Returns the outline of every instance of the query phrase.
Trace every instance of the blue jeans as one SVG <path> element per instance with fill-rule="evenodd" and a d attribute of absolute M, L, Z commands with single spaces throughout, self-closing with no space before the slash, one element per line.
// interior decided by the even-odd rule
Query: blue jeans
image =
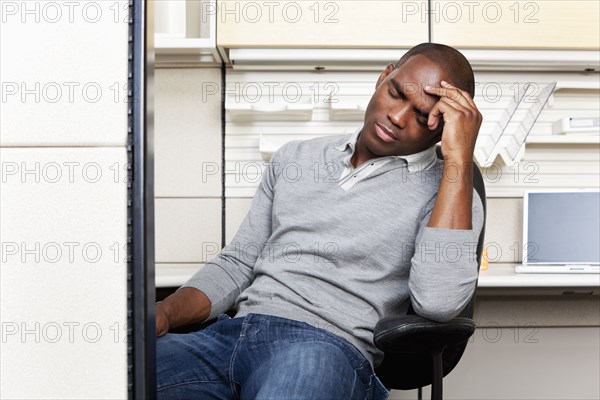
<path fill-rule="evenodd" d="M 306 323 L 267 315 L 249 314 L 244 317 L 230 319 L 227 315 L 221 315 L 217 322 L 200 331 L 186 334 L 167 334 L 157 340 L 157 399 L 218 399 L 298 399 L 317 400 L 344 399 L 377 400 L 387 398 L 388 392 L 376 376 L 366 358 L 349 342 L 326 330 L 313 327 Z"/>

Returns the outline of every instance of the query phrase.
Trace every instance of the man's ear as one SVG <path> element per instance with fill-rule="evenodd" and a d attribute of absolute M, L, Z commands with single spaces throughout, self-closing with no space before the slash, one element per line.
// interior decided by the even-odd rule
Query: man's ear
<path fill-rule="evenodd" d="M 376 89 L 380 84 L 395 68 L 394 64 L 388 64 L 386 68 L 383 70 L 378 79 L 376 83 Z"/>

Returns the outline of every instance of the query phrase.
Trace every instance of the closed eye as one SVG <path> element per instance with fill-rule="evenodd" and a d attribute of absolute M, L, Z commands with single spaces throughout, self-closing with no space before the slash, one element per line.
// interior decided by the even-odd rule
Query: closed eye
<path fill-rule="evenodd" d="M 391 80 L 390 81 L 388 85 L 388 91 L 391 97 L 402 100 L 406 100 L 407 99 L 405 94 L 402 90 L 400 86 L 395 81 Z"/>
<path fill-rule="evenodd" d="M 423 126 L 428 126 L 428 118 L 426 118 L 416 113 L 415 112 L 417 123 Z"/>
<path fill-rule="evenodd" d="M 388 91 L 389 95 L 393 98 L 402 100 L 407 101 L 407 97 L 398 83 L 391 79 L 388 87 Z M 427 126 L 427 123 L 429 115 L 428 113 L 419 109 L 414 106 L 413 110 L 416 117 L 418 123 L 423 126 Z"/>
<path fill-rule="evenodd" d="M 425 126 L 427 125 L 427 122 L 429 118 L 429 114 L 415 108 L 414 111 L 414 113 L 416 117 L 418 123 Z"/>
<path fill-rule="evenodd" d="M 388 92 L 391 97 L 396 99 L 400 99 L 402 98 L 400 94 L 398 92 L 391 88 L 389 88 Z"/>

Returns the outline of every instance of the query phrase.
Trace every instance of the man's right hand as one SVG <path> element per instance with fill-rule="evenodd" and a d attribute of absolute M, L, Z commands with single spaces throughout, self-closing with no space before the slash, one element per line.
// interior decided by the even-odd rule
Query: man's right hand
<path fill-rule="evenodd" d="M 156 331 L 157 337 L 163 336 L 171 329 L 180 327 L 205 321 L 209 317 L 211 310 L 211 303 L 208 297 L 201 291 L 197 289 L 188 287 L 178 289 L 178 290 L 156 305 L 155 317 L 156 321 Z"/>

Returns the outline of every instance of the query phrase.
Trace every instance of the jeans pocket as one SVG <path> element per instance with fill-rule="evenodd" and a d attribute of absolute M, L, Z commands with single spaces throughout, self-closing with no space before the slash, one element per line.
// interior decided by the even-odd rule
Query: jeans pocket
<path fill-rule="evenodd" d="M 229 319 L 227 320 L 233 319 L 230 316 L 224 313 L 222 314 L 221 314 L 217 317 L 217 321 L 221 321 L 225 319 Z"/>

